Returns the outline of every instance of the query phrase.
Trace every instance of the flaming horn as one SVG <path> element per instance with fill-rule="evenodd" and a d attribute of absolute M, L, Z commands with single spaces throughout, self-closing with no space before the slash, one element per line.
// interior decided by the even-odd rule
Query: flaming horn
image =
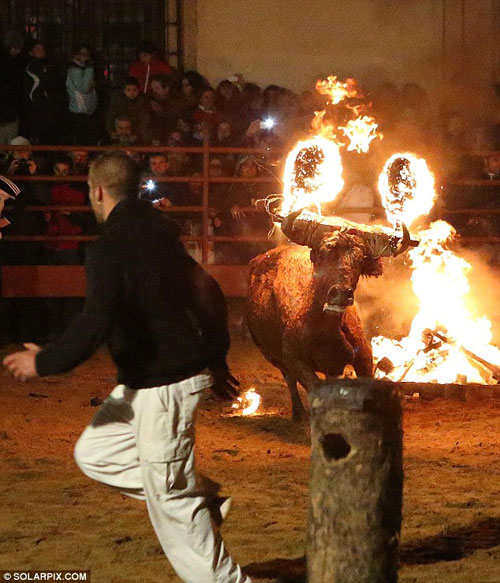
<path fill-rule="evenodd" d="M 418 246 L 418 241 L 412 239 L 405 225 L 401 224 L 402 232 L 401 236 L 383 227 L 362 225 L 339 217 L 323 217 L 305 210 L 301 209 L 283 217 L 275 214 L 274 219 L 281 224 L 282 232 L 295 243 L 312 247 L 317 246 L 325 235 L 338 230 L 359 236 L 366 244 L 371 255 L 375 258 L 386 256 L 396 256 L 404 252 L 410 247 Z"/>

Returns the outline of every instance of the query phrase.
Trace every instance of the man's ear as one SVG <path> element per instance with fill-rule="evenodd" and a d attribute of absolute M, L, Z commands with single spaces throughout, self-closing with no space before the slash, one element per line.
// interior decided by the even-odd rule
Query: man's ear
<path fill-rule="evenodd" d="M 100 204 L 104 203 L 103 202 L 103 188 L 100 186 L 99 185 L 96 189 L 96 202 Z"/>

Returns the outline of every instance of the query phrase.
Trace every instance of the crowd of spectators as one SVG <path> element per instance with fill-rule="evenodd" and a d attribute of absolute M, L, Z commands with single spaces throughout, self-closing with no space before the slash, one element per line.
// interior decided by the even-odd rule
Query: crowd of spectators
<path fill-rule="evenodd" d="M 91 213 L 60 211 L 25 213 L 24 208 L 30 205 L 80 206 L 88 204 L 87 183 L 64 180 L 68 175 L 85 176 L 90 156 L 86 150 L 45 153 L 31 151 L 31 145 L 109 146 L 201 146 L 207 139 L 211 146 L 256 148 L 266 153 L 262 155 L 223 153 L 210 155 L 209 177 L 246 177 L 247 182 L 218 182 L 209 184 L 210 235 L 239 236 L 240 243 L 218 242 L 210 247 L 209 260 L 221 263 L 244 263 L 273 244 L 264 240 L 272 225 L 266 213 L 251 212 L 255 202 L 280 189 L 279 182 L 251 181 L 262 176 L 275 177 L 282 175 L 283 154 L 299 139 L 309 134 L 314 112 L 324 109 L 326 99 L 313 90 L 299 94 L 274 84 L 263 88 L 238 74 L 229 76 L 214 87 L 197 71 L 180 72 L 171 67 L 148 41 L 138 48 L 138 59 L 129 66 L 121 88 L 111 88 L 92 60 L 92 48 L 82 42 L 73 48 L 71 58 L 64 71 L 55 69 L 46 46 L 38 40 L 25 41 L 20 34 L 7 33 L 0 59 L 0 143 L 19 147 L 5 154 L 0 173 L 12 178 L 40 174 L 58 177 L 56 182 L 21 182 L 22 192 L 6 213 L 11 223 L 4 235 L 87 235 L 97 232 Z M 382 84 L 370 93 L 371 111 L 384 135 L 382 152 L 402 148 L 424 153 L 443 140 L 457 165 L 446 170 L 449 176 L 500 177 L 500 159 L 492 155 L 472 168 L 468 155 L 461 159 L 466 142 L 462 120 L 458 112 L 449 112 L 441 127 L 435 122 L 425 90 L 410 82 L 400 90 L 392 84 Z M 143 168 L 144 178 L 139 196 L 161 208 L 201 206 L 203 198 L 202 182 L 171 181 L 178 177 L 202 177 L 202 155 L 183 151 L 152 152 L 129 152 Z M 2 244 L 3 263 L 32 264 L 73 264 L 82 262 L 85 245 L 75 240 L 52 240 L 37 245 L 30 242 Z M 368 157 L 362 170 L 353 158 L 346 157 L 345 184 L 339 206 L 377 207 L 375 163 L 371 169 Z M 201 213 L 190 210 L 174 213 L 186 235 L 199 236 L 202 230 Z M 463 204 L 472 206 L 479 195 L 475 191 L 450 188 L 448 206 L 460 204 L 460 197 L 470 197 Z M 74 308 L 69 301 L 62 305 L 49 301 L 48 311 L 61 327 L 61 316 Z M 498 129 L 495 125 L 488 136 L 490 147 L 498 149 Z M 369 212 L 350 217 L 367 223 L 378 217 Z M 478 229 L 476 219 L 467 219 L 462 232 Z M 185 244 L 200 259 L 199 244 L 192 240 Z M 491 203 L 497 205 L 497 189 Z"/>

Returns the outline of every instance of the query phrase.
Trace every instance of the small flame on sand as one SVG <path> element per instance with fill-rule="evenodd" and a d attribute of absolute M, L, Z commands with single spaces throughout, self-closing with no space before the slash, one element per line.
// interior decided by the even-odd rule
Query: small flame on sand
<path fill-rule="evenodd" d="M 242 396 L 236 398 L 238 402 L 233 404 L 232 407 L 238 414 L 246 416 L 250 415 L 255 414 L 259 407 L 261 402 L 261 396 L 256 392 L 255 388 L 252 387 L 241 395 Z"/>
<path fill-rule="evenodd" d="M 413 272 L 411 277 L 413 289 L 419 303 L 419 310 L 413 320 L 408 336 L 398 341 L 380 336 L 371 340 L 375 362 L 381 361 L 385 357 L 391 361 L 392 370 L 376 371 L 377 378 L 385 376 L 396 381 L 433 382 L 443 383 L 466 382 L 496 384 L 491 366 L 500 365 L 500 350 L 491 344 L 491 324 L 487 318 L 476 316 L 473 300 L 470 296 L 469 273 L 472 266 L 448 247 L 456 234 L 455 229 L 445 221 L 439 220 L 431 224 L 429 228 L 419 232 L 420 244 L 408 253 Z M 389 219 L 394 224 L 404 221 L 409 225 L 418 217 L 429 212 L 435 198 L 434 181 L 424 160 L 409 154 L 395 154 L 387 162 L 379 179 L 379 187 Z"/>

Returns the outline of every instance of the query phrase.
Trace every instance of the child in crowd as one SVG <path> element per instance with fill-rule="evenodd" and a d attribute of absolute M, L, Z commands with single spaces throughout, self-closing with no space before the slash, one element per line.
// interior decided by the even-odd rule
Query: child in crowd
<path fill-rule="evenodd" d="M 131 123 L 136 133 L 140 136 L 144 134 L 149 124 L 150 116 L 150 107 L 148 98 L 140 93 L 140 87 L 138 81 L 132 77 L 128 77 L 125 82 L 123 89 L 121 93 L 113 96 L 111 102 L 107 117 L 106 124 L 107 130 L 110 136 L 116 132 L 116 119 L 125 116 Z"/>
<path fill-rule="evenodd" d="M 72 60 L 67 70 L 66 87 L 69 99 L 70 125 L 70 142 L 77 144 L 90 145 L 96 143 L 98 139 L 97 132 L 97 122 L 94 115 L 97 108 L 97 95 L 95 87 L 95 78 L 93 66 L 90 62 L 90 47 L 85 44 L 79 44 L 73 49 Z"/>
<path fill-rule="evenodd" d="M 200 96 L 197 107 L 192 115 L 192 120 L 194 124 L 204 124 L 208 131 L 210 139 L 214 136 L 217 126 L 224 120 L 221 114 L 216 109 L 215 92 L 211 87 L 204 89 Z"/>
<path fill-rule="evenodd" d="M 152 77 L 159 74 L 169 75 L 173 70 L 167 62 L 158 58 L 158 49 L 152 42 L 146 41 L 139 48 L 138 55 L 139 59 L 130 65 L 129 71 L 129 75 L 138 80 L 140 92 L 144 94 L 152 94 Z"/>

